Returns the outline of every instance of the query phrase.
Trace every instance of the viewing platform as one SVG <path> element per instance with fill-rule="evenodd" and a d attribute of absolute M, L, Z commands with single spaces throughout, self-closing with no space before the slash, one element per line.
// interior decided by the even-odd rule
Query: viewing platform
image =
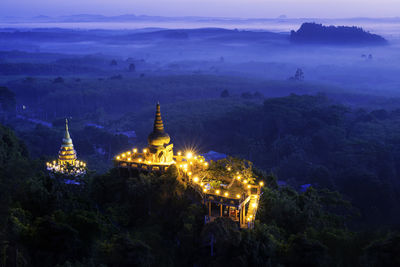
<path fill-rule="evenodd" d="M 205 218 L 205 222 L 211 222 L 217 217 L 227 217 L 238 223 L 241 228 L 253 228 L 258 208 L 261 189 L 264 185 L 262 181 L 256 184 L 250 167 L 240 166 L 238 167 L 234 159 L 231 158 L 207 162 L 203 156 L 197 155 L 191 151 L 173 153 L 173 144 L 170 144 L 170 137 L 164 130 L 164 126 L 161 118 L 160 105 L 157 103 L 156 114 L 153 131 L 148 138 L 149 146 L 141 151 L 137 148 L 121 153 L 114 158 L 115 166 L 122 170 L 126 170 L 130 177 L 133 171 L 140 172 L 154 172 L 165 173 L 170 166 L 175 165 L 178 171 L 178 176 L 180 180 L 188 185 L 196 191 L 201 196 L 203 204 L 207 207 L 208 212 Z"/>

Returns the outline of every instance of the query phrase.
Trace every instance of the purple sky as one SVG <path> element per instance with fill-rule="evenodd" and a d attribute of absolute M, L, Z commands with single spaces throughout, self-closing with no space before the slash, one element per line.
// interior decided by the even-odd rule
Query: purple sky
<path fill-rule="evenodd" d="M 226 17 L 244 17 L 248 18 L 275 17 L 284 14 L 290 17 L 338 18 L 351 17 L 393 17 L 400 16 L 400 0 L 0 0 L 0 16 L 26 16 L 47 15 L 52 16 L 78 14 L 97 14 L 110 15 L 133 14 L 157 15 L 164 16 L 203 16 Z"/>

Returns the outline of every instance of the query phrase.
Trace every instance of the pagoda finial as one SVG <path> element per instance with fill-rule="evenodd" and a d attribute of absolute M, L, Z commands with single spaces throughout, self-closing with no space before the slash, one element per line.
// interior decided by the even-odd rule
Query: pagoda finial
<path fill-rule="evenodd" d="M 161 117 L 160 106 L 159 102 L 157 102 L 156 109 L 155 119 L 154 123 L 154 127 L 153 132 L 157 132 L 161 133 L 164 132 L 164 127 L 163 122 Z"/>
<path fill-rule="evenodd" d="M 65 124 L 65 137 L 63 138 L 67 139 L 70 139 L 70 136 L 68 128 L 68 120 L 66 117 Z"/>

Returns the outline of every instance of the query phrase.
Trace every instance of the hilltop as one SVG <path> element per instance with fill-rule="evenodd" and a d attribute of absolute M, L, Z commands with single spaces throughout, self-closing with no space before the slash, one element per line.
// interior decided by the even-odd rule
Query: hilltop
<path fill-rule="evenodd" d="M 296 31 L 291 31 L 290 39 L 292 43 L 313 44 L 323 44 L 346 45 L 387 45 L 387 40 L 379 35 L 370 33 L 366 31 L 359 27 L 351 26 L 353 27 L 345 26 L 325 26 L 321 24 L 313 23 L 303 23 L 300 28 Z"/>

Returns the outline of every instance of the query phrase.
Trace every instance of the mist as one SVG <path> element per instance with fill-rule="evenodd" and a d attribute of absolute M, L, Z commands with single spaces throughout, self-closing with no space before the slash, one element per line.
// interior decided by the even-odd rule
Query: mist
<path fill-rule="evenodd" d="M 3 0 L 0 6 L 0 199 L 0 243 L 7 265 L 15 259 L 31 266 L 202 266 L 263 266 L 267 263 L 273 266 L 391 266 L 398 260 L 400 183 L 400 20 L 395 13 L 400 7 L 397 1 L 252 1 L 129 1 L 43 1 Z M 50 165 L 62 162 L 66 146 L 78 156 L 84 175 L 73 177 L 49 169 Z M 201 163 L 201 174 L 187 173 L 178 161 L 182 154 L 187 155 L 186 166 Z M 153 155 L 154 151 L 168 152 L 171 160 L 151 169 L 164 154 Z M 154 158 L 134 162 L 137 151 Z M 244 191 L 227 194 L 236 181 Z M 230 203 L 221 204 L 223 195 L 221 189 Z M 213 190 L 212 202 L 207 194 Z"/>

